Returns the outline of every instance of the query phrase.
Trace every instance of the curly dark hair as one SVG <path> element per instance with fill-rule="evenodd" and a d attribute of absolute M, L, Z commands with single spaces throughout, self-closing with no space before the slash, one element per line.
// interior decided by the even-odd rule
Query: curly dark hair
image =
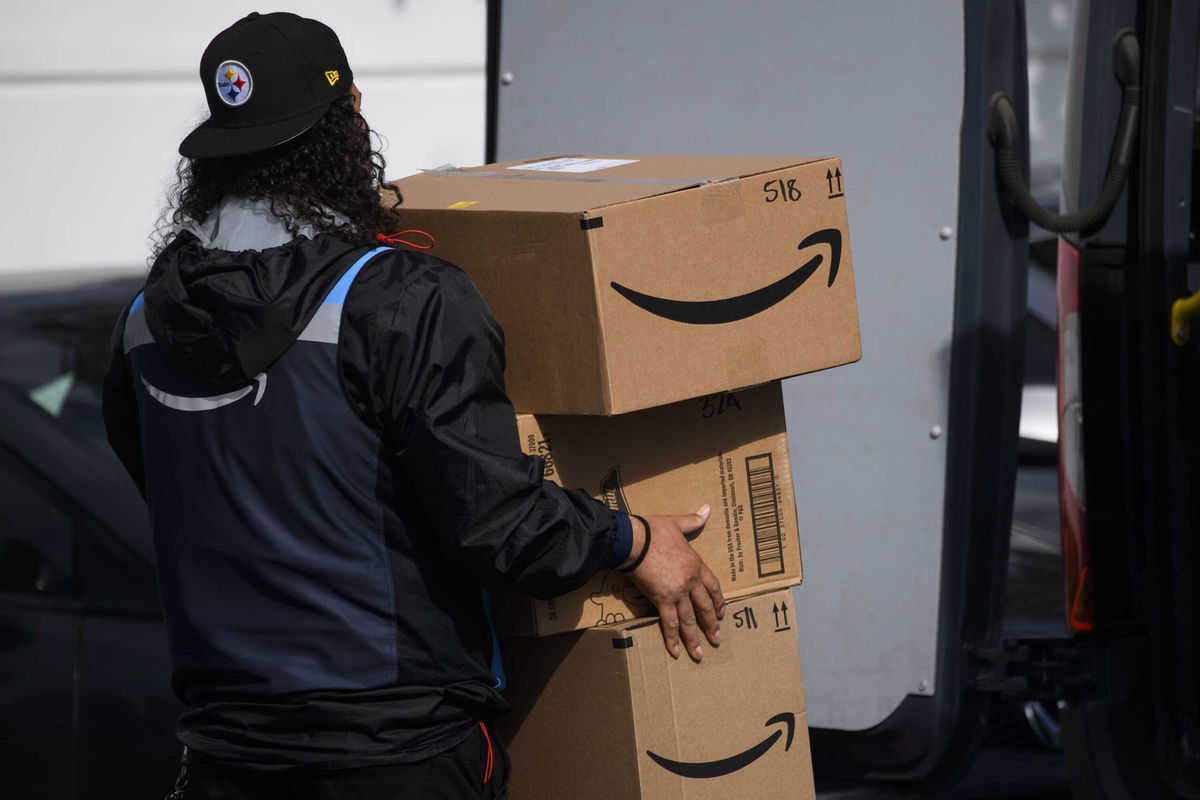
<path fill-rule="evenodd" d="M 170 191 L 155 234 L 152 258 L 157 256 L 174 237 L 174 227 L 190 220 L 201 223 L 226 194 L 269 202 L 272 212 L 296 235 L 305 223 L 319 233 L 328 233 L 356 246 L 374 243 L 376 234 L 397 230 L 397 209 L 403 200 L 398 189 L 384 184 L 385 160 L 373 141 L 378 138 L 353 106 L 353 98 L 349 94 L 335 101 L 321 119 L 305 133 L 273 148 L 245 155 L 216 158 L 181 158 L 176 168 L 176 181 Z M 384 197 L 395 198 L 390 207 L 384 205 Z"/>

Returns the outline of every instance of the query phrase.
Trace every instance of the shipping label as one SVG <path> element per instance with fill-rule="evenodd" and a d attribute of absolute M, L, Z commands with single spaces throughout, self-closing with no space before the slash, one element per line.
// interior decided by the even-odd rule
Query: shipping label
<path fill-rule="evenodd" d="M 511 170 L 522 170 L 569 173 L 586 173 L 628 164 L 636 163 L 639 159 L 610 159 L 571 157 L 566 157 L 534 162 L 506 167 Z"/>

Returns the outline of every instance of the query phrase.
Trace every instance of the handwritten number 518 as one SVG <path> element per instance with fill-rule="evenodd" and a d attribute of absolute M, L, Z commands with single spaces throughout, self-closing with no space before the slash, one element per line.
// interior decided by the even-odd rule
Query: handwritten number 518
<path fill-rule="evenodd" d="M 763 190 L 765 197 L 765 202 L 771 203 L 777 200 L 794 202 L 800 200 L 802 196 L 801 190 L 795 186 L 796 179 L 787 179 L 789 180 L 779 179 L 771 180 L 764 183 Z"/>

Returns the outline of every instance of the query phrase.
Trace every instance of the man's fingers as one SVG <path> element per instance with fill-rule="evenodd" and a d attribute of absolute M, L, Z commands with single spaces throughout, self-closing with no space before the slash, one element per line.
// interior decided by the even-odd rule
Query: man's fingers
<path fill-rule="evenodd" d="M 716 613 L 716 608 L 706 588 L 698 583 L 691 591 L 690 596 L 692 608 L 696 614 L 699 625 L 710 643 L 714 645 L 719 645 L 720 641 L 719 625 Z"/>
<path fill-rule="evenodd" d="M 646 559 L 635 573 L 634 580 L 646 596 L 653 598 L 660 616 L 664 644 L 671 655 L 678 658 L 682 650 L 699 662 L 703 657 L 705 636 L 714 645 L 719 643 L 719 620 L 724 614 L 724 600 L 718 581 L 683 538 L 703 530 L 712 510 L 706 503 L 693 514 L 658 518 L 664 538 L 661 545 L 651 549 Z"/>
<path fill-rule="evenodd" d="M 710 514 L 710 506 L 707 503 L 699 508 L 694 514 L 680 516 L 680 531 L 685 537 L 700 531 L 705 526 Z"/>
<path fill-rule="evenodd" d="M 679 623 L 679 636 L 687 653 L 693 658 L 698 661 L 703 658 L 703 652 L 702 639 L 697 619 L 690 600 L 687 596 L 678 601 L 676 607 Z"/>
<path fill-rule="evenodd" d="M 700 576 L 700 582 L 710 599 L 715 608 L 716 618 L 720 620 L 724 618 L 725 610 L 725 601 L 719 580 L 707 565 L 702 565 Z"/>
<path fill-rule="evenodd" d="M 670 604 L 665 604 L 659 608 L 660 621 L 664 642 L 667 650 L 674 658 L 678 658 L 680 653 L 679 622 L 676 607 Z"/>

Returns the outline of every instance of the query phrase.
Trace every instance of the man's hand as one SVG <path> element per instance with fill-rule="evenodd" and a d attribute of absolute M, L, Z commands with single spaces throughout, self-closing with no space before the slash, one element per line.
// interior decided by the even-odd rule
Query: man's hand
<path fill-rule="evenodd" d="M 679 656 L 681 639 L 688 653 L 698 662 L 703 656 L 700 628 L 714 646 L 720 643 L 719 621 L 724 617 L 724 600 L 719 581 L 692 548 L 685 537 L 702 529 L 709 518 L 710 508 L 706 503 L 695 514 L 650 516 L 646 519 L 651 528 L 651 544 L 644 560 L 631 575 L 637 586 L 659 611 L 665 646 L 675 659 Z M 638 520 L 633 520 L 634 542 L 628 564 L 641 553 L 645 540 L 645 532 Z"/>

